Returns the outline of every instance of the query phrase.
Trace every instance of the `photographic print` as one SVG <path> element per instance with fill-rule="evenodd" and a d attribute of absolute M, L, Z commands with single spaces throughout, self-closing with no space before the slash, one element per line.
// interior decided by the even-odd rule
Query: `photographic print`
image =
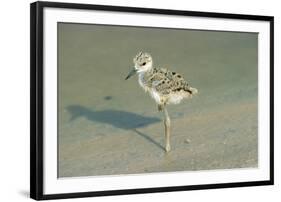
<path fill-rule="evenodd" d="M 227 32 L 213 31 L 120 26 L 58 23 L 58 36 L 59 130 L 58 134 L 59 142 L 59 177 L 68 177 L 159 172 L 188 171 L 258 167 L 258 135 L 257 131 L 258 77 L 258 49 L 257 33 Z"/>
<path fill-rule="evenodd" d="M 273 49 L 274 17 L 268 16 L 188 11 L 81 4 L 50 2 L 36 2 L 31 4 L 31 49 L 31 92 L 30 179 L 30 188 L 31 198 L 38 200 L 113 195 L 177 191 L 265 185 L 272 185 L 274 165 L 273 158 Z"/>

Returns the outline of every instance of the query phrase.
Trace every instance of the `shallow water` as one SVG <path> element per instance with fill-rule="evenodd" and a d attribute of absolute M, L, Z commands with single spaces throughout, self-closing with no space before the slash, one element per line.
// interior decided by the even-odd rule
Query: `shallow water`
<path fill-rule="evenodd" d="M 256 167 L 258 162 L 257 155 L 257 88 L 258 76 L 257 65 L 258 35 L 253 33 L 223 32 L 145 28 L 58 23 L 58 43 L 59 59 L 58 63 L 59 103 L 59 160 L 59 177 L 86 176 L 116 174 L 213 169 Z M 149 52 L 152 56 L 155 66 L 168 68 L 183 75 L 190 85 L 198 89 L 200 93 L 192 99 L 185 101 L 179 105 L 168 106 L 168 110 L 172 119 L 172 150 L 168 155 L 163 151 L 164 139 L 162 119 L 162 114 L 158 112 L 154 102 L 138 85 L 136 77 L 124 80 L 133 65 L 132 59 L 140 50 Z"/>

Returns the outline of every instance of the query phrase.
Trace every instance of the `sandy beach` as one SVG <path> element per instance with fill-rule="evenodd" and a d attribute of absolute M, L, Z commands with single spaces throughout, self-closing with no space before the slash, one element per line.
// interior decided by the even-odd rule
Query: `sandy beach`
<path fill-rule="evenodd" d="M 58 173 L 59 177 L 69 177 L 142 173 L 209 170 L 258 167 L 258 96 L 257 83 L 258 78 L 257 63 L 257 34 L 246 33 L 162 29 L 72 24 L 58 24 L 58 49 L 59 53 L 58 70 L 58 93 L 59 97 L 58 106 L 58 116 L 59 120 L 58 129 Z M 163 114 L 157 111 L 156 103 L 138 85 L 136 76 L 127 81 L 123 80 L 133 65 L 132 58 L 141 50 L 150 52 L 153 58 L 155 66 L 168 68 L 183 75 L 188 82 L 199 90 L 199 94 L 177 105 L 167 106 L 172 120 L 171 150 L 168 154 L 164 152 L 164 137 Z"/>

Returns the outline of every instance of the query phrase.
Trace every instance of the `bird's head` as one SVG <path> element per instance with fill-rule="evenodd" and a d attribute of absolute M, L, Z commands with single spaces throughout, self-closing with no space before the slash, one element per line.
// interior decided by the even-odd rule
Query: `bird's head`
<path fill-rule="evenodd" d="M 126 80 L 132 76 L 136 73 L 145 72 L 151 69 L 152 67 L 152 58 L 150 54 L 145 52 L 140 52 L 134 57 L 133 61 L 134 63 L 134 67 L 130 72 L 126 78 Z"/>

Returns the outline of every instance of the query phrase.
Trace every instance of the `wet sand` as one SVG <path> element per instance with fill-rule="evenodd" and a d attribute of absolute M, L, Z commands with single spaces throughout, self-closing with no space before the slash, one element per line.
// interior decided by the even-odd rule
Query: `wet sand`
<path fill-rule="evenodd" d="M 100 175 L 179 171 L 224 169 L 257 167 L 258 163 L 257 86 L 257 35 L 248 33 L 215 32 L 184 30 L 156 29 L 108 26 L 67 24 L 59 24 L 59 55 L 59 134 L 59 160 L 59 177 L 91 176 Z M 151 53 L 156 66 L 165 67 L 175 71 L 181 73 L 188 82 L 199 90 L 199 94 L 192 99 L 184 101 L 179 105 L 172 105 L 168 107 L 172 122 L 171 146 L 172 150 L 167 154 L 164 150 L 164 128 L 162 120 L 163 114 L 159 112 L 153 100 L 138 85 L 136 76 L 128 81 L 123 80 L 132 66 L 132 59 L 139 50 L 145 50 Z"/>

